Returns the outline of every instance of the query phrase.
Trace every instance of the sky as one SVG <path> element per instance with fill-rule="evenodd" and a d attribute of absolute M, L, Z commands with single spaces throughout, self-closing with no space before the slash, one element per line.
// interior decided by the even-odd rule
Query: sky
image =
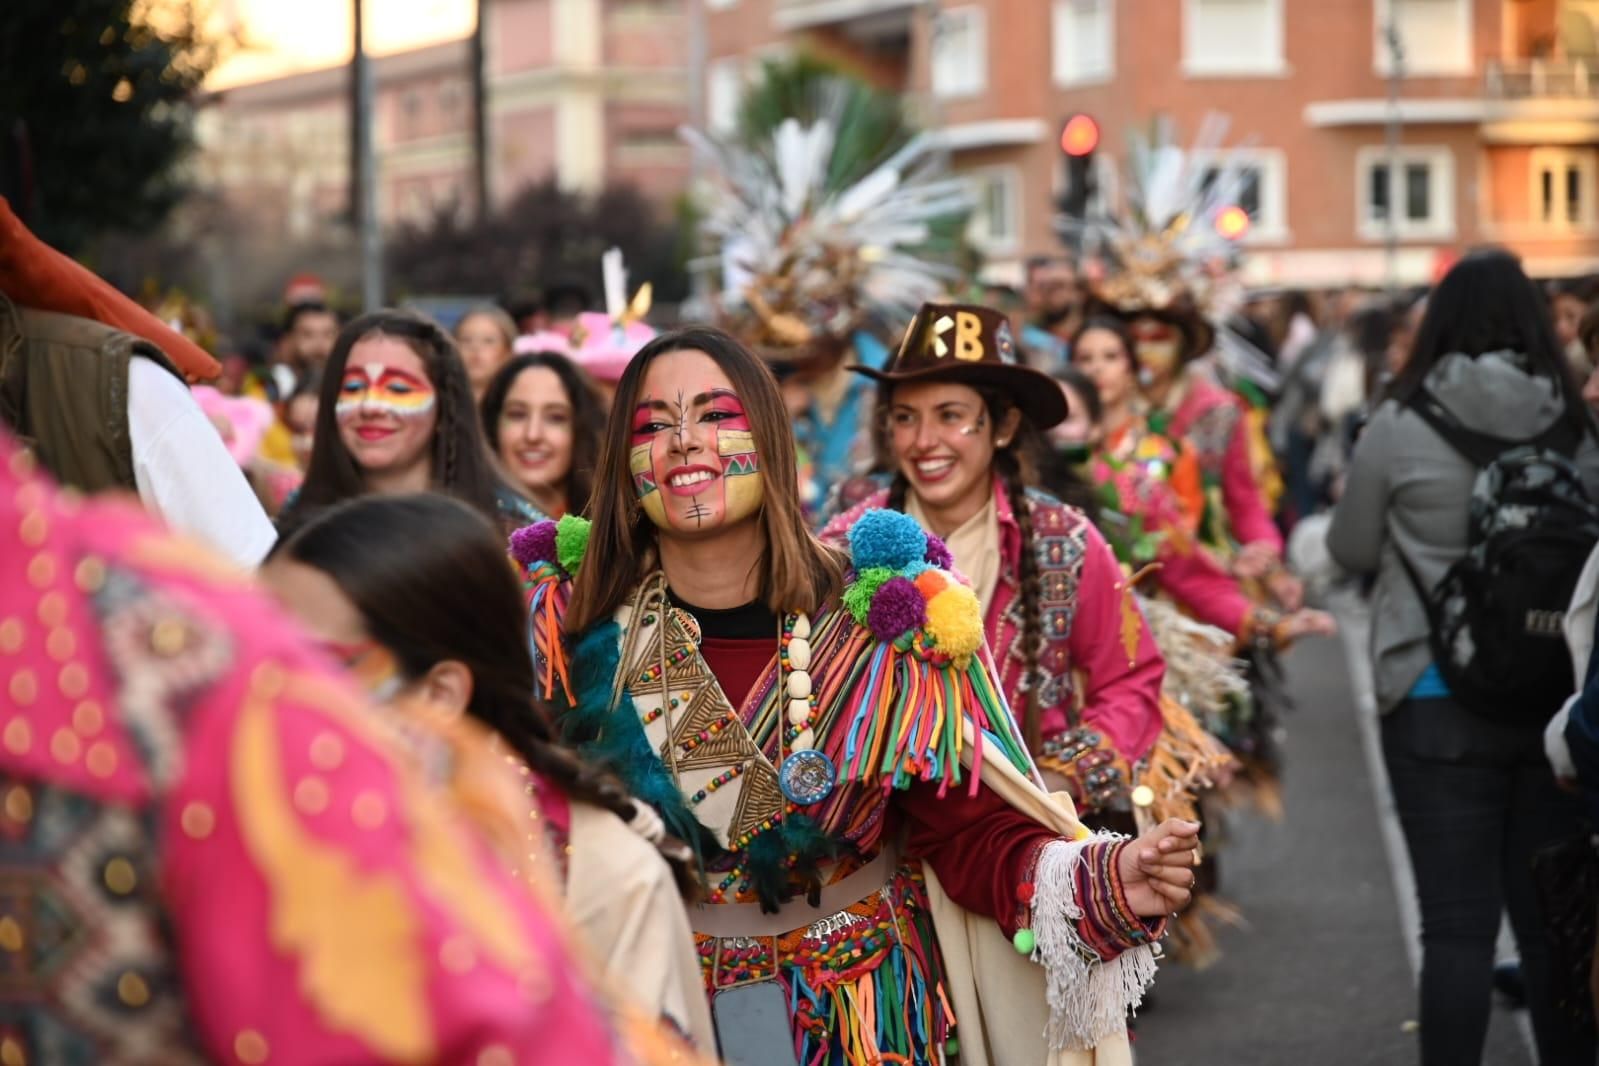
<path fill-rule="evenodd" d="M 222 28 L 231 24 L 243 31 L 244 45 L 209 75 L 206 88 L 219 89 L 300 71 L 346 63 L 352 52 L 352 0 L 213 0 L 213 17 Z M 464 36 L 471 32 L 475 6 L 473 0 L 364 0 L 368 50 L 375 54 L 386 54 Z"/>

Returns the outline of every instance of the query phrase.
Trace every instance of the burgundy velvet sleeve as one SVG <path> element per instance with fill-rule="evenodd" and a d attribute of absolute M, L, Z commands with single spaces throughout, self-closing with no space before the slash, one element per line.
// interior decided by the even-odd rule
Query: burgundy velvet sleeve
<path fill-rule="evenodd" d="M 919 782 L 895 794 L 896 804 L 907 823 L 907 851 L 930 865 L 948 895 L 963 908 L 995 919 L 1008 937 L 1018 929 L 1018 886 L 1030 877 L 1038 848 L 1058 836 L 1008 805 L 1000 796 L 981 784 L 975 795 L 969 795 L 965 783 L 939 796 L 937 783 Z"/>

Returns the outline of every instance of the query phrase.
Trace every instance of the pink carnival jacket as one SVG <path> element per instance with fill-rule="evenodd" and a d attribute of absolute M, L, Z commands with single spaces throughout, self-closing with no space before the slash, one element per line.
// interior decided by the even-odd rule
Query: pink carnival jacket
<path fill-rule="evenodd" d="M 1265 542 L 1280 556 L 1284 547 L 1281 534 L 1271 516 L 1251 466 L 1245 401 L 1234 393 L 1190 370 L 1183 381 L 1184 395 L 1163 431 L 1173 438 L 1191 442 L 1198 453 L 1206 482 L 1218 486 L 1231 535 L 1241 544 Z"/>
<path fill-rule="evenodd" d="M 1139 519 L 1143 530 L 1158 539 L 1153 561 L 1160 565 L 1153 578 L 1162 590 L 1198 621 L 1223 629 L 1242 641 L 1253 624 L 1255 608 L 1235 579 L 1208 550 L 1198 543 L 1184 519 L 1178 497 L 1160 473 L 1170 471 L 1176 459 L 1176 449 L 1155 434 L 1147 434 L 1130 459 L 1118 460 L 1096 455 L 1088 472 L 1095 485 L 1112 487 L 1125 516 Z M 1146 555 L 1142 559 L 1123 558 L 1132 567 L 1149 560 Z"/>
<path fill-rule="evenodd" d="M 64 497 L 0 434 L 0 828 L 5 835 L 0 933 L 10 951 L 0 1011 L 29 1023 L 4 1032 L 4 1061 L 215 1063 L 539 1062 L 610 1063 L 622 1058 L 601 1008 L 580 979 L 548 906 L 506 872 L 520 862 L 421 776 L 381 717 L 241 572 L 166 534 L 134 507 Z M 500 843 L 522 848 L 520 819 Z"/>
<path fill-rule="evenodd" d="M 1031 488 L 1027 493 L 1040 577 L 1040 609 L 1045 645 L 1038 663 L 1043 677 L 1039 694 L 1043 738 L 1054 738 L 1081 723 L 1102 732 L 1130 765 L 1149 755 L 1164 725 L 1158 702 L 1165 665 L 1111 549 L 1082 512 Z M 1023 621 L 1018 573 L 1022 547 L 1021 530 L 1001 482 L 996 478 L 994 487 L 1003 561 L 993 600 L 986 608 L 986 635 L 1009 702 L 1018 706 L 1025 665 L 1021 636 Z M 823 539 L 839 543 L 864 511 L 887 506 L 886 488 L 833 520 L 823 529 Z"/>

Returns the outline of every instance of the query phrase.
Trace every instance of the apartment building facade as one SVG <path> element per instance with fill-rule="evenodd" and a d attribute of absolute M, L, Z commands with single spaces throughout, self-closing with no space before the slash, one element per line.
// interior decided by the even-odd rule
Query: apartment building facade
<path fill-rule="evenodd" d="M 1128 132 L 1164 117 L 1186 145 L 1210 111 L 1230 117 L 1228 138 L 1248 167 L 1240 204 L 1250 213 L 1245 270 L 1255 284 L 1309 285 L 1428 281 L 1463 248 L 1493 241 L 1516 249 L 1536 274 L 1555 276 L 1599 270 L 1599 0 L 739 0 L 691 0 L 703 4 L 709 59 L 704 76 L 705 119 L 712 127 L 730 122 L 740 89 L 763 57 L 799 47 L 835 56 L 886 88 L 905 93 L 925 124 L 940 131 L 956 169 L 971 176 L 980 200 L 971 236 L 987 251 L 993 276 L 1015 279 L 1026 256 L 1059 250 L 1053 222 L 1065 172 L 1057 136 L 1069 115 L 1089 113 L 1103 129 L 1099 173 L 1111 199 Z M 1389 103 L 1396 39 L 1400 58 L 1396 108 Z M 1387 148 L 1388 123 L 1398 114 L 1398 149 Z"/>
<path fill-rule="evenodd" d="M 611 182 L 631 182 L 664 202 L 684 190 L 689 172 L 689 155 L 675 133 L 687 117 L 686 16 L 680 0 L 491 0 L 484 4 L 489 196 L 502 204 L 529 184 L 554 176 L 567 188 L 592 192 Z M 248 228 L 300 241 L 341 220 L 349 207 L 349 67 L 340 65 L 231 88 L 211 95 L 200 110 L 196 178 L 223 198 Z M 374 127 L 379 217 L 386 225 L 426 220 L 438 211 L 475 209 L 470 41 L 461 39 L 373 59 Z"/>

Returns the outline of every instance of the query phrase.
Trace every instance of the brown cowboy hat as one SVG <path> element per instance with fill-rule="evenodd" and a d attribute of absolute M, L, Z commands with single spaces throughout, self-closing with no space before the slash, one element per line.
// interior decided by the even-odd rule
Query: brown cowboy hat
<path fill-rule="evenodd" d="M 1008 319 L 1002 313 L 981 306 L 927 303 L 920 308 L 907 329 L 897 353 L 883 370 L 854 365 L 847 369 L 881 382 L 950 381 L 973 385 L 988 385 L 1002 390 L 1038 429 L 1047 429 L 1063 421 L 1069 413 L 1063 388 L 1050 375 L 1018 363 L 1018 349 Z"/>

